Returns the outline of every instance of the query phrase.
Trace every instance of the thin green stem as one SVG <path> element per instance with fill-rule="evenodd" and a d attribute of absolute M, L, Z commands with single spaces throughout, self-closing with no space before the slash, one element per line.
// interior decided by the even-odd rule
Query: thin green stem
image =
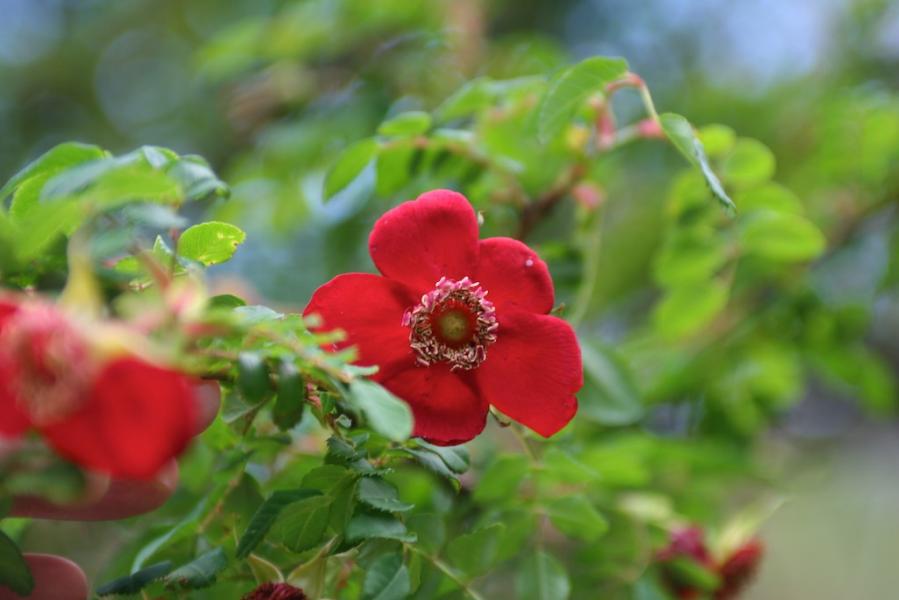
<path fill-rule="evenodd" d="M 595 216 L 595 224 L 588 238 L 586 243 L 582 282 L 574 301 L 572 313 L 569 319 L 573 327 L 577 327 L 583 320 L 586 315 L 598 281 L 598 270 L 601 250 L 603 221 L 601 212 L 598 211 Z"/>
<path fill-rule="evenodd" d="M 660 119 L 651 96 L 648 86 L 641 80 L 638 87 L 640 95 L 647 113 L 653 121 L 660 122 Z"/>
<path fill-rule="evenodd" d="M 528 443 L 521 429 L 517 424 L 513 423 L 509 428 L 520 444 L 533 466 L 539 465 L 539 460 Z"/>
<path fill-rule="evenodd" d="M 405 547 L 411 552 L 417 554 L 431 563 L 432 565 L 443 573 L 461 588 L 465 594 L 469 596 L 472 600 L 485 600 L 485 598 L 472 588 L 469 583 L 462 579 L 452 568 L 437 557 L 431 555 L 423 550 L 412 545 L 406 544 Z"/>

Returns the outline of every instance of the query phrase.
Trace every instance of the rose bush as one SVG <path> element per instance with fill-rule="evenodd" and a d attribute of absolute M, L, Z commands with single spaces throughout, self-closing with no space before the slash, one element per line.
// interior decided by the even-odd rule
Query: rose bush
<path fill-rule="evenodd" d="M 6 36 L 1 59 L 0 121 L 7 128 L 0 169 L 13 174 L 0 190 L 0 596 L 52 589 L 62 561 L 34 555 L 68 555 L 82 565 L 95 595 L 198 599 L 282 597 L 361 600 L 547 600 L 731 598 L 757 589 L 773 598 L 771 573 L 797 578 L 783 553 L 765 562 L 758 529 L 767 549 L 805 518 L 763 525 L 796 480 L 783 474 L 821 459 L 821 422 L 806 416 L 839 405 L 824 425 L 888 417 L 895 411 L 895 168 L 899 155 L 899 110 L 889 86 L 883 53 L 851 53 L 827 67 L 838 72 L 771 92 L 760 86 L 695 79 L 677 49 L 702 37 L 704 19 L 660 19 L 647 38 L 609 18 L 602 43 L 627 40 L 640 76 L 621 58 L 595 56 L 573 63 L 556 40 L 520 31 L 535 3 L 314 0 L 158 3 L 141 0 L 98 11 L 95 4 L 14 3 L 14 9 L 61 14 L 51 36 Z M 190 403 L 221 389 L 222 409 L 209 428 L 188 445 L 191 423 L 208 421 Z M 852 80 L 841 65 L 873 56 L 858 90 L 815 86 Z M 7 50 L 27 41 L 49 54 L 23 68 Z M 155 512 L 117 524 L 59 525 L 50 518 L 119 519 L 151 509 Z M 155 145 L 120 151 L 150 138 L 201 151 L 210 161 Z M 105 141 L 115 152 L 81 142 L 49 144 L 66 136 Z M 888 23 L 872 5 L 856 18 Z M 727 53 L 712 52 L 699 63 L 716 65 Z M 652 17 L 654 8 L 641 6 L 623 13 Z M 580 12 L 565 26 L 590 28 Z M 803 584 L 817 591 L 819 565 Z M 744 13 L 702 6 L 723 18 Z"/>

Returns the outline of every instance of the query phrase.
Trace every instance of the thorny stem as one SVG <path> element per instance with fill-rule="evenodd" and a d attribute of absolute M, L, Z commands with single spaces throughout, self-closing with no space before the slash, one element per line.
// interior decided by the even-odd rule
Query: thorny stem
<path fill-rule="evenodd" d="M 655 107 L 649 90 L 645 83 L 641 78 L 639 88 L 639 90 L 645 109 L 652 120 L 656 122 L 660 122 L 660 119 Z"/>
<path fill-rule="evenodd" d="M 625 77 L 606 86 L 605 92 L 608 98 L 617 90 L 627 87 L 635 88 L 639 91 L 648 119 L 622 128 L 616 128 L 608 99 L 600 101 L 597 118 L 599 143 L 597 148 L 602 152 L 607 152 L 638 139 L 662 137 L 659 125 L 660 119 L 649 90 L 644 80 L 634 73 L 628 73 Z M 526 203 L 522 211 L 517 238 L 523 240 L 531 233 L 535 226 L 549 214 L 560 201 L 564 199 L 583 176 L 586 170 L 586 164 L 578 162 L 560 177 L 560 181 L 542 196 L 533 202 Z"/>
<path fill-rule="evenodd" d="M 448 565 L 436 557 L 429 554 L 423 550 L 412 545 L 406 544 L 405 547 L 411 552 L 417 554 L 428 561 L 435 567 L 442 572 L 462 589 L 465 594 L 469 596 L 472 600 L 486 600 L 464 580 Z"/>
<path fill-rule="evenodd" d="M 509 428 L 518 441 L 534 467 L 538 465 L 539 461 L 526 439 L 519 426 L 513 423 Z"/>
<path fill-rule="evenodd" d="M 509 428 L 519 442 L 529 460 L 532 471 L 540 471 L 543 467 L 540 460 L 534 452 L 529 444 L 521 426 L 517 424 L 511 424 L 513 425 Z M 538 549 L 542 549 L 544 545 L 544 528 L 541 524 L 535 536 Z M 533 511 L 544 526 L 548 520 L 548 514 L 544 511 L 538 509 Z"/>
<path fill-rule="evenodd" d="M 656 122 L 660 120 L 648 87 L 643 79 L 638 75 L 634 73 L 627 73 L 622 79 L 612 82 L 606 86 L 606 95 L 609 96 L 619 89 L 626 87 L 636 88 L 640 95 L 645 109 L 649 117 Z"/>
<path fill-rule="evenodd" d="M 534 202 L 527 204 L 522 211 L 521 216 L 519 230 L 516 237 L 521 240 L 525 239 L 532 231 L 536 225 L 550 214 L 557 204 L 565 198 L 573 187 L 583 176 L 586 169 L 585 165 L 581 163 L 576 163 L 562 175 L 559 181 L 549 190 Z"/>
<path fill-rule="evenodd" d="M 346 383 L 350 382 L 351 378 L 339 368 L 328 363 L 309 351 L 309 349 L 289 338 L 280 335 L 272 331 L 258 331 L 254 334 L 288 348 L 298 356 L 322 371 L 327 373 L 339 381 Z"/>
<path fill-rule="evenodd" d="M 222 511 L 228 497 L 239 485 L 244 473 L 241 469 L 227 484 L 224 492 L 215 505 L 197 527 L 196 533 L 199 538 L 212 523 L 215 519 Z"/>

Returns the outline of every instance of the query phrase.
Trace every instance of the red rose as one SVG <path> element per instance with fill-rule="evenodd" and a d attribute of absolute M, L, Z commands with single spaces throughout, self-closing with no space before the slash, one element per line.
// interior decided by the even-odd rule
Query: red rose
<path fill-rule="evenodd" d="M 570 422 L 577 410 L 575 394 L 583 385 L 580 351 L 574 331 L 565 321 L 548 315 L 554 304 L 554 289 L 546 264 L 526 245 L 511 238 L 478 239 L 478 220 L 466 197 L 448 190 L 435 190 L 387 211 L 376 223 L 369 239 L 370 255 L 382 276 L 354 273 L 340 275 L 316 290 L 303 315 L 319 314 L 326 328 L 342 328 L 348 336 L 336 349 L 357 346 L 359 364 L 381 367 L 374 378 L 410 405 L 415 419 L 414 435 L 449 446 L 471 440 L 483 430 L 490 405 L 547 438 Z"/>
<path fill-rule="evenodd" d="M 657 554 L 657 559 L 662 565 L 663 580 L 667 588 L 678 598 L 682 600 L 692 600 L 701 597 L 702 591 L 694 586 L 694 582 L 691 581 L 675 568 L 676 561 L 681 560 L 691 561 L 710 572 L 714 571 L 714 562 L 706 546 L 704 538 L 704 533 L 699 527 L 689 527 L 672 532 L 669 544 Z"/>
<path fill-rule="evenodd" d="M 712 557 L 705 543 L 703 530 L 697 527 L 689 527 L 672 532 L 668 546 L 657 553 L 656 558 L 661 565 L 664 584 L 680 600 L 689 600 L 703 597 L 703 591 L 685 578 L 683 572 L 673 568 L 675 561 L 686 559 L 692 561 L 718 577 L 718 583 L 713 591 L 715 600 L 733 600 L 742 591 L 755 575 L 763 554 L 763 546 L 760 540 L 754 538 L 745 543 L 718 562 Z"/>
<path fill-rule="evenodd" d="M 254 590 L 245 596 L 242 600 L 308 600 L 302 589 L 297 588 L 286 583 L 263 583 Z"/>
<path fill-rule="evenodd" d="M 37 430 L 46 442 L 62 456 L 82 466 L 124 478 L 149 479 L 186 447 L 195 429 L 196 412 L 193 388 L 189 379 L 180 373 L 153 364 L 135 356 L 118 354 L 110 359 L 97 350 L 88 334 L 53 306 L 32 300 L 22 302 L 0 299 L 0 437 L 16 438 L 31 430 Z"/>
<path fill-rule="evenodd" d="M 736 597 L 754 577 L 757 571 L 764 552 L 764 547 L 760 539 L 751 539 L 729 555 L 719 568 L 719 574 L 722 579 L 722 585 L 715 596 L 717 600 L 728 600 Z"/>
<path fill-rule="evenodd" d="M 668 545 L 658 553 L 658 559 L 663 561 L 673 559 L 679 557 L 688 557 L 705 566 L 712 566 L 712 560 L 704 540 L 704 532 L 699 527 L 689 527 L 673 531 Z"/>

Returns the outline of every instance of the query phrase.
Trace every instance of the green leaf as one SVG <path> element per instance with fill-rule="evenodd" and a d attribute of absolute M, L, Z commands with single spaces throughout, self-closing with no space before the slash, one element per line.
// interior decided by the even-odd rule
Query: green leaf
<path fill-rule="evenodd" d="M 412 543 L 416 541 L 416 536 L 408 532 L 404 524 L 395 517 L 381 513 L 372 513 L 362 512 L 354 515 L 346 526 L 346 536 L 348 541 L 352 542 L 375 538 L 380 539 L 389 539 Z"/>
<path fill-rule="evenodd" d="M 408 529 L 416 535 L 418 545 L 436 556 L 444 545 L 447 536 L 446 525 L 443 515 L 435 513 L 416 513 L 408 516 L 406 522 Z"/>
<path fill-rule="evenodd" d="M 368 164 L 376 157 L 378 150 L 378 141 L 372 138 L 368 138 L 353 144 L 342 153 L 327 174 L 325 178 L 323 196 L 326 201 L 330 199 L 346 187 L 359 176 Z"/>
<path fill-rule="evenodd" d="M 76 502 L 85 495 L 86 479 L 84 473 L 73 464 L 56 459 L 50 452 L 42 448 L 28 450 L 34 465 L 29 468 L 6 470 L 0 478 L 0 490 L 11 496 L 24 495 L 38 497 L 46 501 L 60 505 Z M 5 470 L 0 466 L 0 472 Z"/>
<path fill-rule="evenodd" d="M 740 240 L 744 252 L 774 261 L 795 262 L 810 260 L 821 254 L 826 249 L 826 240 L 820 230 L 812 223 L 799 215 L 769 210 L 759 210 L 750 215 L 740 226 Z"/>
<path fill-rule="evenodd" d="M 192 226 L 182 233 L 178 240 L 178 254 L 185 258 L 196 261 L 206 266 L 223 263 L 229 260 L 235 253 L 239 245 L 244 242 L 246 235 L 240 228 L 228 223 L 215 222 L 207 222 Z"/>
<path fill-rule="evenodd" d="M 34 176 L 27 179 L 15 188 L 9 211 L 10 216 L 16 221 L 21 221 L 32 210 L 37 207 L 40 199 L 41 190 L 46 183 L 55 173 L 53 172 L 46 172 Z"/>
<path fill-rule="evenodd" d="M 468 116 L 488 106 L 493 99 L 494 95 L 491 89 L 492 81 L 488 78 L 482 77 L 470 81 L 466 83 L 450 96 L 442 102 L 435 112 L 439 121 L 444 122 Z"/>
<path fill-rule="evenodd" d="M 382 123 L 378 129 L 379 134 L 385 136 L 403 137 L 421 135 L 428 131 L 431 125 L 431 118 L 428 113 L 420 111 L 410 111 L 398 115 Z"/>
<path fill-rule="evenodd" d="M 403 448 L 402 451 L 410 455 L 420 464 L 428 470 L 437 475 L 446 478 L 452 482 L 457 483 L 456 475 L 438 455 L 428 450 L 409 448 Z"/>
<path fill-rule="evenodd" d="M 567 600 L 570 594 L 571 586 L 568 575 L 563 565 L 556 559 L 540 549 L 526 559 L 519 569 L 516 581 L 519 600 Z"/>
<path fill-rule="evenodd" d="M 378 384 L 367 380 L 355 379 L 350 383 L 350 394 L 355 403 L 364 412 L 370 426 L 377 432 L 391 440 L 399 442 L 407 440 L 412 433 L 413 421 L 411 411 L 407 404 Z"/>
<path fill-rule="evenodd" d="M 236 555 L 237 559 L 244 559 L 253 551 L 264 538 L 284 508 L 292 503 L 320 495 L 320 491 L 308 489 L 301 489 L 297 490 L 280 490 L 275 492 L 259 506 L 249 523 L 237 546 Z"/>
<path fill-rule="evenodd" d="M 255 352 L 242 352 L 238 357 L 238 386 L 243 397 L 247 400 L 254 403 L 259 402 L 267 398 L 272 391 L 267 364 L 261 355 Z"/>
<path fill-rule="evenodd" d="M 4 199 L 26 180 L 39 175 L 48 178 L 52 175 L 78 164 L 102 158 L 107 155 L 102 149 L 96 146 L 73 142 L 66 142 L 58 145 L 48 151 L 29 164 L 13 176 L 0 190 L 0 202 Z"/>
<path fill-rule="evenodd" d="M 665 338 L 672 339 L 694 333 L 713 319 L 726 306 L 729 294 L 729 286 L 722 282 L 712 280 L 694 285 L 682 286 L 669 290 L 661 302 L 656 306 L 653 317 L 656 328 Z"/>
<path fill-rule="evenodd" d="M 713 277 L 728 260 L 728 248 L 724 238 L 704 229 L 700 230 L 683 228 L 672 231 L 656 258 L 654 266 L 654 280 L 663 287 L 675 287 L 686 284 L 700 283 Z M 741 203 L 741 213 L 743 208 Z"/>
<path fill-rule="evenodd" d="M 32 592 L 35 584 L 27 563 L 15 542 L 0 530 L 0 587 L 6 586 L 15 593 L 21 596 L 27 596 Z"/>
<path fill-rule="evenodd" d="M 654 579 L 650 573 L 646 573 L 634 585 L 634 593 L 633 600 L 670 600 L 671 597 L 662 589 L 658 582 Z"/>
<path fill-rule="evenodd" d="M 228 560 L 222 548 L 216 548 L 201 555 L 194 560 L 170 573 L 165 577 L 166 587 L 180 589 L 198 589 L 208 587 L 214 583 L 218 574 L 227 566 Z"/>
<path fill-rule="evenodd" d="M 209 308 L 231 309 L 246 306 L 246 302 L 241 298 L 235 295 L 229 294 L 222 294 L 211 297 L 209 300 Z"/>
<path fill-rule="evenodd" d="M 785 187 L 775 182 L 768 182 L 760 186 L 740 192 L 736 197 L 736 202 L 742 214 L 755 210 L 766 209 L 797 214 L 803 213 L 803 206 L 801 200 L 791 191 Z"/>
<path fill-rule="evenodd" d="M 567 68 L 551 81 L 539 107 L 537 116 L 538 136 L 541 142 L 547 142 L 563 131 L 566 125 L 570 123 L 579 108 L 592 94 L 603 91 L 607 84 L 627 75 L 628 63 L 622 58 L 593 57 Z"/>
<path fill-rule="evenodd" d="M 201 515 L 205 514 L 208 503 L 214 502 L 218 495 L 224 493 L 224 487 L 220 486 L 216 492 L 203 497 L 184 518 L 164 533 L 153 539 L 142 547 L 135 556 L 132 563 L 131 572 L 136 573 L 144 568 L 147 562 L 164 548 L 172 544 L 185 539 L 194 534 Z"/>
<path fill-rule="evenodd" d="M 499 547 L 502 536 L 505 530 L 505 525 L 501 523 L 494 523 L 485 527 L 480 528 L 470 533 L 461 535 L 452 540 L 447 547 L 447 554 L 452 564 L 468 576 L 472 578 L 490 571 L 495 565 L 499 556 Z"/>
<path fill-rule="evenodd" d="M 712 124 L 702 127 L 698 132 L 698 136 L 708 156 L 713 157 L 721 157 L 732 149 L 736 140 L 736 135 L 733 129 L 724 125 L 716 124 Z"/>
<path fill-rule="evenodd" d="M 518 487 L 528 473 L 530 465 L 526 457 L 519 454 L 507 454 L 498 456 L 494 462 L 484 471 L 474 491 L 474 499 L 481 503 L 487 503 L 505 498 L 514 498 Z"/>
<path fill-rule="evenodd" d="M 709 592 L 716 590 L 719 586 L 721 582 L 719 577 L 715 572 L 689 557 L 678 557 L 664 562 L 665 568 L 677 582 Z"/>
<path fill-rule="evenodd" d="M 369 506 L 376 509 L 389 512 L 404 512 L 412 509 L 414 506 L 400 501 L 397 490 L 392 484 L 379 477 L 373 476 L 368 477 L 364 477 L 360 480 L 358 490 L 358 497 L 360 501 Z"/>
<path fill-rule="evenodd" d="M 410 579 L 408 569 L 403 563 L 402 553 L 390 553 L 379 557 L 366 571 L 362 593 L 362 600 L 403 600 L 408 597 L 411 590 Z"/>
<path fill-rule="evenodd" d="M 43 254 L 51 244 L 57 240 L 61 235 L 67 234 L 77 228 L 83 217 L 84 212 L 81 206 L 73 201 L 59 202 L 51 206 L 45 205 L 38 206 L 35 210 L 30 210 L 22 220 L 17 224 L 14 248 L 17 258 L 22 262 L 27 262 Z"/>
<path fill-rule="evenodd" d="M 665 113 L 660 116 L 662 128 L 668 138 L 683 155 L 693 164 L 699 168 L 706 182 L 716 199 L 731 213 L 735 212 L 736 208 L 733 202 L 725 191 L 718 178 L 712 170 L 707 157 L 702 143 L 696 135 L 690 123 L 683 116 L 671 113 Z"/>
<path fill-rule="evenodd" d="M 329 523 L 329 515 L 332 498 L 325 496 L 314 496 L 293 503 L 283 509 L 274 526 L 272 534 L 288 548 L 294 552 L 299 553 L 314 547 L 321 541 Z"/>
<path fill-rule="evenodd" d="M 574 495 L 554 499 L 547 503 L 545 507 L 547 515 L 558 530 L 567 536 L 587 541 L 594 541 L 606 533 L 609 527 L 608 521 L 592 505 L 584 496 Z"/>
<path fill-rule="evenodd" d="M 76 195 L 85 197 L 100 209 L 107 209 L 136 200 L 176 204 L 180 201 L 182 194 L 180 186 L 163 172 L 154 170 L 145 164 L 136 164 L 113 169 L 101 175 L 86 190 Z M 44 189 L 45 192 L 67 174 L 63 173 L 50 181 Z M 42 201 L 65 196 L 52 196 L 42 192 Z"/>
<path fill-rule="evenodd" d="M 130 575 L 113 580 L 97 588 L 96 593 L 100 596 L 137 594 L 145 587 L 151 583 L 163 577 L 172 570 L 173 566 L 172 561 L 165 561 L 150 566 L 140 570 Z"/>
<path fill-rule="evenodd" d="M 292 361 L 284 360 L 281 364 L 277 388 L 277 398 L 272 409 L 272 417 L 275 424 L 281 431 L 287 431 L 299 424 L 302 420 L 306 405 L 306 385 L 298 370 Z"/>
<path fill-rule="evenodd" d="M 342 439 L 335 436 L 332 436 L 327 439 L 326 443 L 328 450 L 327 454 L 328 462 L 334 462 L 348 465 L 363 458 L 363 455 L 348 441 Z"/>
<path fill-rule="evenodd" d="M 542 479 L 547 479 L 552 481 L 570 484 L 587 484 L 601 479 L 601 474 L 597 470 L 581 461 L 569 452 L 556 445 L 549 447 L 543 455 L 542 460 L 543 468 L 539 474 Z"/>
<path fill-rule="evenodd" d="M 437 446 L 420 439 L 415 441 L 419 446 L 433 453 L 438 455 L 450 470 L 455 473 L 460 474 L 467 472 L 470 467 L 470 456 L 466 445 L 450 446 Z"/>
<path fill-rule="evenodd" d="M 191 200 L 198 200 L 206 197 L 210 194 L 221 197 L 226 197 L 229 193 L 229 187 L 216 176 L 205 160 L 197 156 L 188 155 L 183 157 L 177 158 L 169 164 L 166 170 L 167 175 L 180 184 L 186 199 Z"/>
<path fill-rule="evenodd" d="M 601 425 L 626 425 L 638 421 L 644 414 L 643 406 L 632 374 L 623 360 L 614 350 L 598 343 L 581 341 L 581 350 L 585 376 L 585 385 L 579 396 L 579 411 L 582 416 Z"/>
<path fill-rule="evenodd" d="M 730 184 L 739 188 L 748 188 L 766 182 L 773 176 L 775 169 L 775 158 L 772 152 L 762 143 L 753 139 L 740 138 L 721 166 L 722 177 Z"/>

